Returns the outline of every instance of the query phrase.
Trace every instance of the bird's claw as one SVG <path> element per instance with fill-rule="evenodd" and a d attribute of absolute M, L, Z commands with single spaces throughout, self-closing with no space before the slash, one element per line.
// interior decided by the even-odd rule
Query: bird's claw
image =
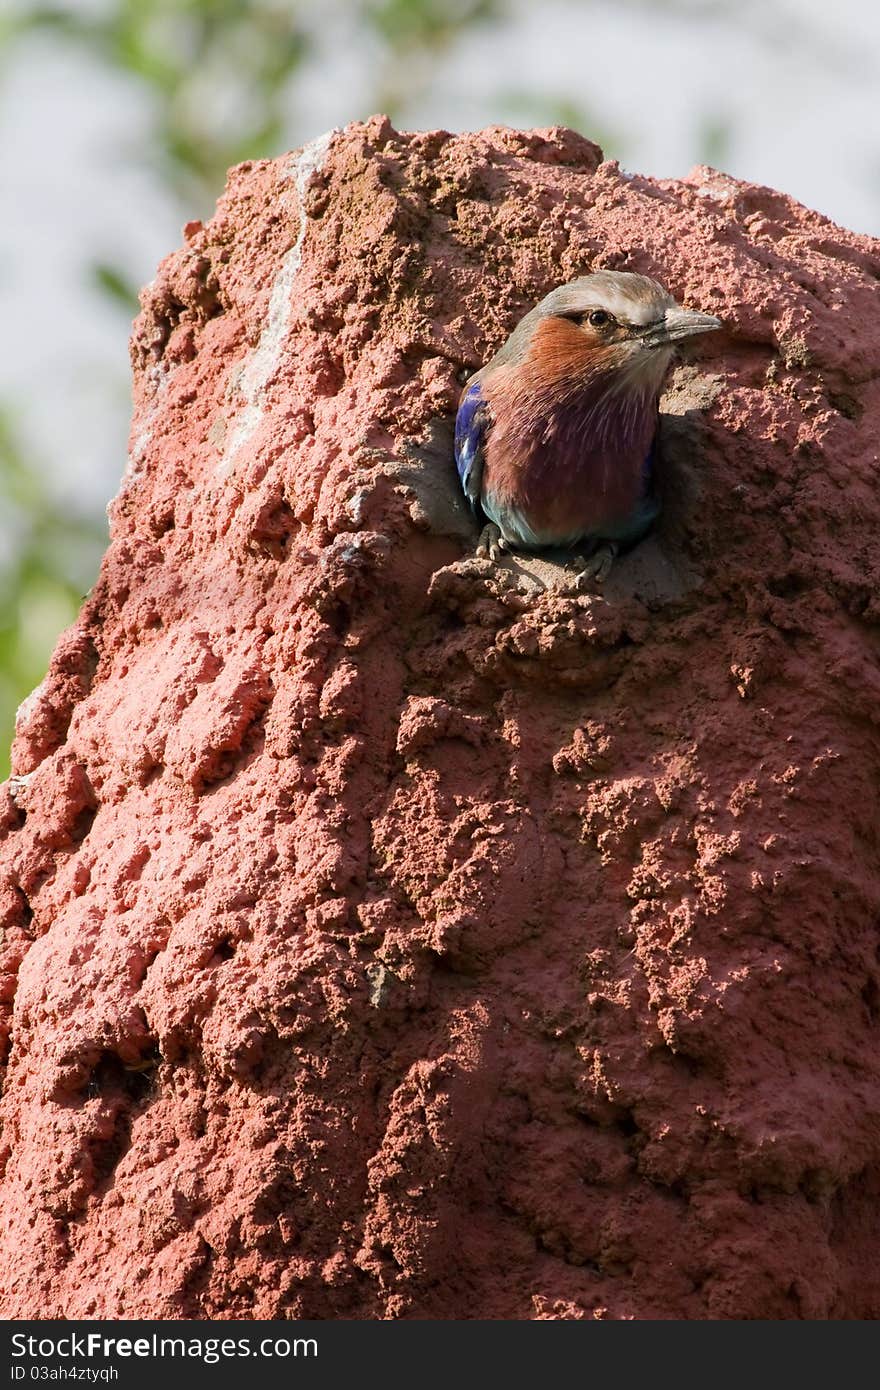
<path fill-rule="evenodd" d="M 482 530 L 476 549 L 476 555 L 481 558 L 486 558 L 493 562 L 500 560 L 503 554 L 509 550 L 509 546 L 502 535 L 498 526 L 493 523 L 488 523 Z"/>
<path fill-rule="evenodd" d="M 611 541 L 600 546 L 588 557 L 577 556 L 573 564 L 578 573 L 574 584 L 575 592 L 583 592 L 591 586 L 601 586 L 607 578 L 618 551 L 618 546 Z"/>

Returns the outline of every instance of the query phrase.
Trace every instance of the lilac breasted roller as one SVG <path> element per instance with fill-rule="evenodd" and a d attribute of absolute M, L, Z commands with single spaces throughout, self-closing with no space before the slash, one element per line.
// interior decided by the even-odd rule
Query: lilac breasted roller
<path fill-rule="evenodd" d="M 505 548 L 531 551 L 547 547 L 579 548 L 591 552 L 583 572 L 602 582 L 619 548 L 634 544 L 648 531 L 659 510 L 652 478 L 660 391 L 677 342 L 722 326 L 715 316 L 683 309 L 656 280 L 628 272 L 600 271 L 556 288 L 522 319 L 496 355 L 469 379 L 463 390 L 456 421 L 455 458 L 463 490 L 483 528 L 477 552 L 494 560 Z"/>

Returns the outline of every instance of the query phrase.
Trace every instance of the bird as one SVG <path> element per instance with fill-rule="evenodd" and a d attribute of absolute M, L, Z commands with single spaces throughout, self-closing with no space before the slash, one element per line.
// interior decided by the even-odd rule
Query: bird
<path fill-rule="evenodd" d="M 462 490 L 482 528 L 476 554 L 496 562 L 504 551 L 534 552 L 546 548 L 579 549 L 580 581 L 604 582 L 620 549 L 632 547 L 647 533 L 660 511 L 654 480 L 660 390 L 677 344 L 685 339 L 723 327 L 717 316 L 684 309 L 658 281 L 634 272 L 600 270 L 556 287 L 523 317 L 497 353 L 465 382 L 456 415 L 454 454 Z"/>

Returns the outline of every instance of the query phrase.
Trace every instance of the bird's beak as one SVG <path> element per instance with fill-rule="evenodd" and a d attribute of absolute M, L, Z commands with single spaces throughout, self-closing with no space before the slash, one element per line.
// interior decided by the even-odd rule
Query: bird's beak
<path fill-rule="evenodd" d="M 719 329 L 723 326 L 721 320 L 714 316 L 687 310 L 676 306 L 668 309 L 660 323 L 653 325 L 645 336 L 645 344 L 652 347 L 664 346 L 695 335 Z"/>

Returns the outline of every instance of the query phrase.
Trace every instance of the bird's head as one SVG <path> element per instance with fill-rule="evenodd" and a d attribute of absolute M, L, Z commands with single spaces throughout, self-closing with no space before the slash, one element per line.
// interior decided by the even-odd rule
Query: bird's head
<path fill-rule="evenodd" d="M 541 343 L 543 352 L 567 362 L 569 374 L 612 375 L 621 385 L 640 390 L 658 390 L 677 344 L 688 338 L 722 327 L 717 317 L 683 308 L 656 280 L 629 272 L 600 271 L 572 281 L 550 292 L 529 316 L 531 332 Z"/>

